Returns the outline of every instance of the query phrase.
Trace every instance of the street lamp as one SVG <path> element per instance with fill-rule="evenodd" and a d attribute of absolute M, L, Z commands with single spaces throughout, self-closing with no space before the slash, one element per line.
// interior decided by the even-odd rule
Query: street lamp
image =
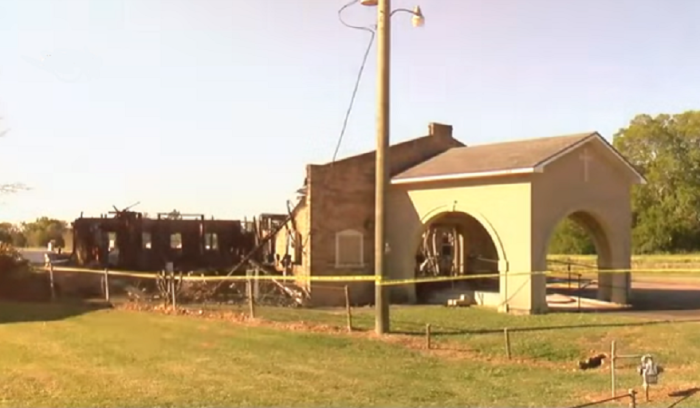
<path fill-rule="evenodd" d="M 389 332 L 389 305 L 387 297 L 387 288 L 383 284 L 383 280 L 386 275 L 386 267 L 385 256 L 387 249 L 385 229 L 386 223 L 385 215 L 386 203 L 386 194 L 388 183 L 387 155 L 389 145 L 390 123 L 390 32 L 391 24 L 390 19 L 396 12 L 407 12 L 413 15 L 412 20 L 413 27 L 421 27 L 424 23 L 424 17 L 420 8 L 416 6 L 414 10 L 402 9 L 391 10 L 391 0 L 360 0 L 360 4 L 367 6 L 377 6 L 377 36 L 378 40 L 377 51 L 377 109 L 376 136 L 377 146 L 376 150 L 375 211 L 375 246 L 374 250 L 375 268 L 375 330 L 377 334 L 383 334 Z"/>
<path fill-rule="evenodd" d="M 414 10 L 412 12 L 413 16 L 412 17 L 412 25 L 415 27 L 421 27 L 425 24 L 425 19 L 422 13 L 420 6 L 415 6 Z"/>

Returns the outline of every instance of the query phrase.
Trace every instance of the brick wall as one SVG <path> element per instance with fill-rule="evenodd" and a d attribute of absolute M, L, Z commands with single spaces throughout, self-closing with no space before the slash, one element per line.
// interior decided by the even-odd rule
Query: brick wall
<path fill-rule="evenodd" d="M 373 275 L 374 249 L 375 162 L 375 152 L 371 152 L 325 165 L 311 165 L 307 166 L 309 215 L 311 237 L 309 241 L 308 249 L 311 255 L 309 265 L 312 275 Z M 391 146 L 388 157 L 390 174 L 397 174 L 452 147 L 464 146 L 460 142 L 452 138 L 452 126 L 437 124 L 430 124 L 430 135 Z M 336 268 L 335 262 L 336 240 L 336 233 L 348 229 L 363 233 L 364 254 L 363 267 L 343 268 Z M 312 299 L 313 304 L 340 304 L 339 299 L 343 299 L 343 292 L 337 289 L 325 289 L 328 285 L 317 284 L 311 287 Z M 373 283 L 354 283 L 350 285 L 353 304 L 369 303 L 373 301 Z M 332 286 L 342 287 L 343 282 Z"/>

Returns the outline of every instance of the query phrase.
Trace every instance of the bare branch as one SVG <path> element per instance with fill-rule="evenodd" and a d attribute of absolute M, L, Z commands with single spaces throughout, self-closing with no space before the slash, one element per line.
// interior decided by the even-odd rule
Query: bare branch
<path fill-rule="evenodd" d="M 23 184 L 19 183 L 12 183 L 8 184 L 0 184 L 0 195 L 17 193 L 17 192 L 30 190 L 31 189 L 27 186 Z"/>

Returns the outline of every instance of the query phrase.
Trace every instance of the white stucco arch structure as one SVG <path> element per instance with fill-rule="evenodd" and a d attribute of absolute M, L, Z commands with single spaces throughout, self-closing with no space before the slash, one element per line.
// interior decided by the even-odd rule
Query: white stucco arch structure
<path fill-rule="evenodd" d="M 479 233 L 482 241 L 488 233 L 498 255 L 499 292 L 495 302 L 501 310 L 526 313 L 543 313 L 547 311 L 547 276 L 547 253 L 551 236 L 558 223 L 568 217 L 577 217 L 593 237 L 599 254 L 599 270 L 612 269 L 620 271 L 613 274 L 600 272 L 598 298 L 616 303 L 628 303 L 630 290 L 631 229 L 632 215 L 630 201 L 631 187 L 646 181 L 603 137 L 594 132 L 582 134 L 481 146 L 456 148 L 403 172 L 392 178 L 388 196 L 386 233 L 390 251 L 387 255 L 388 279 L 413 279 L 417 245 L 421 232 L 437 217 L 446 213 L 465 214 L 480 224 L 486 232 Z M 404 300 L 415 301 L 415 283 L 391 288 L 394 293 L 398 292 Z"/>

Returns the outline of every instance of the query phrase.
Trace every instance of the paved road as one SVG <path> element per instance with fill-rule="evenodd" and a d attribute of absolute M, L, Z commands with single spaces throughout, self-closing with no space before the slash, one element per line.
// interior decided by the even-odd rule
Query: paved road
<path fill-rule="evenodd" d="M 39 249 L 21 249 L 19 250 L 23 257 L 33 264 L 44 264 L 44 255 L 50 251 Z"/>
<path fill-rule="evenodd" d="M 30 249 L 23 248 L 18 250 L 26 260 L 27 259 L 30 263 L 37 265 L 43 265 L 45 262 L 45 254 L 49 254 L 49 257 L 53 260 L 57 262 L 61 259 L 65 259 L 66 255 L 59 255 L 53 252 L 43 249 L 32 248 Z"/>
<path fill-rule="evenodd" d="M 645 276 L 640 279 L 635 279 L 632 288 L 632 309 L 609 312 L 655 320 L 690 320 L 697 319 L 700 323 L 700 278 L 687 278 L 678 279 L 655 276 Z M 581 292 L 581 296 L 585 298 L 597 298 L 597 286 L 593 284 Z M 563 289 L 556 292 L 568 292 Z M 571 295 L 576 293 L 572 290 Z"/>
<path fill-rule="evenodd" d="M 633 298 L 634 310 L 628 313 L 635 316 L 653 319 L 683 320 L 700 319 L 700 283 L 674 280 L 664 280 L 656 278 L 633 282 Z"/>

